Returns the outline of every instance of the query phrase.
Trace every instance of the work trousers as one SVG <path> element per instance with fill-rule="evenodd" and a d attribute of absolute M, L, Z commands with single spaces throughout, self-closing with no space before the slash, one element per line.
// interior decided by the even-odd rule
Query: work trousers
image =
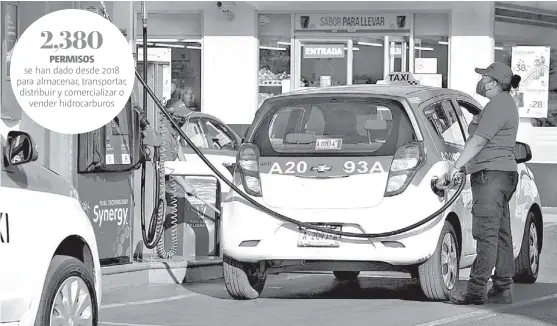
<path fill-rule="evenodd" d="M 472 231 L 473 236 L 476 241 L 476 248 L 477 256 L 472 266 L 469 280 L 467 284 L 467 291 L 471 294 L 485 296 L 490 275 L 494 285 L 502 289 L 510 288 L 514 274 L 514 264 L 513 249 L 509 203 L 517 187 L 518 181 L 518 172 L 484 170 L 471 174 L 471 183 L 473 199 L 472 216 L 473 214 Z M 494 276 L 491 275 L 495 266 Z"/>

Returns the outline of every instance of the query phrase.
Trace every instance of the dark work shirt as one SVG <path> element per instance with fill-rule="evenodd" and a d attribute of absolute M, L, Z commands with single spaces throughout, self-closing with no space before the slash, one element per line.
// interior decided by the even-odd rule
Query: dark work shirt
<path fill-rule="evenodd" d="M 517 165 L 514 151 L 519 122 L 518 110 L 515 102 L 513 98 L 510 94 L 503 92 L 490 100 L 490 101 L 481 112 L 478 117 L 479 123 L 472 122 L 469 127 L 469 131 L 470 137 L 477 135 L 489 140 L 484 148 L 466 165 L 466 169 L 469 174 L 483 170 L 512 171 L 517 171 Z"/>

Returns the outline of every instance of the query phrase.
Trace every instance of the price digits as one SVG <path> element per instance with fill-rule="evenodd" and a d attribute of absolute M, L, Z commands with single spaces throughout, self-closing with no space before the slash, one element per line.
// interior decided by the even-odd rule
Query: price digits
<path fill-rule="evenodd" d="M 544 105 L 543 101 L 533 101 L 530 103 L 530 107 L 533 108 L 543 108 L 543 103 Z"/>
<path fill-rule="evenodd" d="M 525 64 L 523 63 L 519 63 L 521 64 L 517 64 L 515 70 L 520 72 L 524 72 L 527 71 L 527 68 Z"/>
<path fill-rule="evenodd" d="M 77 31 L 72 34 L 72 33 L 68 31 L 64 31 L 60 32 L 60 35 L 63 39 L 64 43 L 60 43 L 59 45 L 52 44 L 53 37 L 53 33 L 49 31 L 41 31 L 41 37 L 46 38 L 45 42 L 41 47 L 41 49 L 51 49 L 55 48 L 66 49 L 72 48 L 77 49 L 83 49 L 87 47 L 94 49 L 98 49 L 102 46 L 103 42 L 103 38 L 101 33 L 97 31 L 93 31 L 88 34 L 82 31 Z"/>

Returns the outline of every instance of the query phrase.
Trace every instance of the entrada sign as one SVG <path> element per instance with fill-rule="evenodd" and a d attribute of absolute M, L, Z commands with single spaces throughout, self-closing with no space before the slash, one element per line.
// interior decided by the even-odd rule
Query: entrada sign
<path fill-rule="evenodd" d="M 328 14 L 295 14 L 296 30 L 301 31 L 315 30 L 316 31 L 344 31 L 355 32 L 359 30 L 365 31 L 374 30 L 393 30 L 408 29 L 407 24 L 407 16 L 395 14 L 344 14 L 340 15 Z"/>
<path fill-rule="evenodd" d="M 345 58 L 345 53 L 344 44 L 323 44 L 319 45 L 313 44 L 305 44 L 304 47 L 304 58 Z"/>

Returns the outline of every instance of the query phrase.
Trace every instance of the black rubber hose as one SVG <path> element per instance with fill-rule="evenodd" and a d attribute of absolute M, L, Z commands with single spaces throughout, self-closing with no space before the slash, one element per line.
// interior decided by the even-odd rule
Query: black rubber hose
<path fill-rule="evenodd" d="M 146 164 L 145 159 L 142 164 L 141 175 L 141 220 L 142 236 L 144 244 L 147 249 L 152 249 L 156 247 L 162 236 L 164 229 L 162 222 L 158 220 L 160 207 L 164 206 L 164 201 L 160 197 L 160 185 L 159 178 L 160 178 L 158 169 L 155 165 L 154 171 L 155 171 L 155 203 L 151 217 L 148 230 L 146 229 L 145 212 L 145 198 Z M 159 149 L 155 147 L 155 158 L 158 158 L 158 153 Z"/>
<path fill-rule="evenodd" d="M 304 228 L 319 231 L 324 233 L 342 236 L 358 238 L 374 238 L 387 237 L 401 234 L 410 231 L 423 225 L 435 219 L 453 204 L 465 187 L 464 176 L 455 194 L 439 209 L 422 220 L 407 227 L 389 232 L 377 233 L 356 233 L 337 231 L 326 228 L 319 227 L 315 225 L 290 218 L 272 210 L 262 205 L 241 190 L 216 169 L 213 165 L 205 156 L 186 135 L 172 118 L 170 114 L 158 99 L 153 92 L 141 77 L 136 70 L 136 75 L 141 84 L 142 84 L 161 111 L 168 119 L 174 128 L 201 159 L 220 179 L 243 198 L 263 212 L 280 220 L 294 224 Z"/>
<path fill-rule="evenodd" d="M 148 69 L 148 49 L 147 18 L 146 5 L 144 0 L 142 3 L 142 7 L 143 33 L 142 37 L 143 45 L 142 43 L 143 53 L 143 75 L 145 80 L 147 79 Z M 148 98 L 144 87 L 143 94 L 143 110 L 147 113 Z"/>

